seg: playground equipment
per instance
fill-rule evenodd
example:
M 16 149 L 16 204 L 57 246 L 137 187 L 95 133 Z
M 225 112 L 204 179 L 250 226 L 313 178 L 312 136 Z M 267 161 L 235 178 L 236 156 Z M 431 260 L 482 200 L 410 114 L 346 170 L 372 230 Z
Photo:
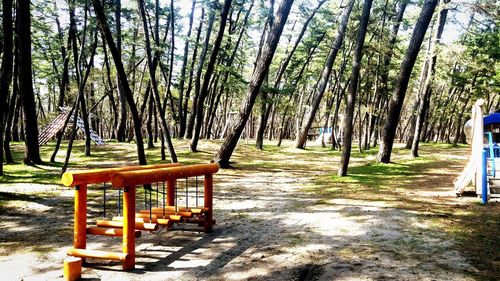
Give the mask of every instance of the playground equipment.
M 62 178 L 63 185 L 75 188 L 74 227 L 74 247 L 68 250 L 67 255 L 76 257 L 105 259 L 121 261 L 124 270 L 132 270 L 135 266 L 135 239 L 141 236 L 142 231 L 155 231 L 161 227 L 171 229 L 175 223 L 193 223 L 203 227 L 204 232 L 210 232 L 215 221 L 213 219 L 213 174 L 217 172 L 220 167 L 216 164 L 203 164 L 184 166 L 178 163 L 91 170 L 79 172 L 65 173 Z M 103 214 L 106 215 L 106 182 L 114 189 L 118 191 L 118 206 L 117 215 L 110 220 L 105 219 L 97 220 L 96 226 L 87 227 L 87 185 L 104 184 L 104 206 Z M 86 235 L 122 236 L 122 252 L 115 252 L 86 249 Z M 145 204 L 145 209 L 136 212 L 136 188 L 140 185 L 144 186 Z M 195 195 L 189 192 L 188 179 L 195 176 Z M 204 187 L 202 192 L 198 188 L 198 176 L 204 176 Z M 178 190 L 177 181 L 185 183 L 184 188 L 185 193 Z M 153 207 L 153 193 L 156 193 L 156 207 Z M 195 204 L 189 202 L 189 197 L 194 198 Z M 121 193 L 123 193 L 123 204 L 121 200 Z M 203 197 L 203 205 L 201 205 L 201 197 Z
M 316 146 L 317 145 L 321 145 L 323 138 L 326 144 L 331 142 L 332 130 L 332 128 L 330 127 L 326 128 L 320 127 L 319 130 L 319 134 L 315 141 Z
M 61 108 L 61 113 L 50 123 L 43 129 L 39 135 L 39 139 L 38 141 L 40 146 L 44 145 L 51 139 L 60 131 L 63 129 L 65 121 L 68 117 L 71 112 L 69 108 Z M 90 136 L 92 140 L 97 145 L 104 145 L 106 144 L 102 138 L 94 131 L 90 127 Z M 85 128 L 83 120 L 79 116 L 77 119 L 77 127 L 83 132 L 85 132 Z
M 483 203 L 487 202 L 489 197 L 500 197 L 500 147 L 497 142 L 500 142 L 500 113 L 494 113 L 484 117 L 482 111 L 481 107 L 484 103 L 484 100 L 480 99 L 473 105 L 472 112 L 472 119 L 467 122 L 464 129 L 465 133 L 471 141 L 471 152 L 467 164 L 458 177 L 454 180 L 455 189 L 457 196 L 462 194 L 469 183 L 475 185 L 475 193 L 482 198 Z

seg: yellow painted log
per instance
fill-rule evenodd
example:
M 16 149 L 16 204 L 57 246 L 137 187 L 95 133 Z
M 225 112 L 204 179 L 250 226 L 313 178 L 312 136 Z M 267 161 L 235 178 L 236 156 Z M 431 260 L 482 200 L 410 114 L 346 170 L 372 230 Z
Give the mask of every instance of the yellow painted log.
M 160 211 L 154 211 L 153 210 L 152 215 L 156 215 L 158 217 L 162 217 L 164 213 L 165 217 L 167 217 L 171 215 L 178 215 L 184 217 L 191 217 L 193 213 L 189 212 L 183 212 L 165 211 L 166 212 Z M 140 210 L 139 213 L 144 215 L 149 216 L 149 210 Z
M 80 249 L 70 248 L 67 252 L 68 255 L 76 257 L 87 258 L 106 259 L 110 260 L 123 261 L 127 258 L 128 254 L 124 253 L 112 252 L 96 250 Z
M 82 265 L 82 259 L 78 257 L 66 257 L 64 261 L 64 280 L 67 281 L 74 281 L 79 280 L 81 279 Z
M 180 166 L 183 164 L 177 163 L 167 163 L 165 164 L 150 165 L 134 166 L 128 166 L 117 168 L 94 169 L 88 170 L 77 171 L 69 172 L 65 172 L 62 177 L 62 181 L 63 185 L 68 186 L 74 186 L 84 184 L 93 184 L 97 183 L 110 182 L 113 174 L 119 172 L 123 172 L 135 170 L 139 170 L 156 169 L 172 167 Z
M 150 183 L 164 181 L 181 178 L 211 174 L 216 173 L 219 169 L 219 165 L 214 163 L 209 164 L 200 164 L 167 168 L 142 170 L 122 172 L 115 173 L 112 177 L 112 181 L 113 187 L 118 188 L 126 186 L 133 186 Z
M 145 218 L 137 217 L 136 215 L 135 221 L 138 222 L 143 223 L 147 223 L 149 222 L 149 218 Z M 112 221 L 123 221 L 123 217 L 121 216 L 116 216 L 112 218 Z
M 122 237 L 123 235 L 123 229 L 118 228 L 114 228 L 94 227 L 88 227 L 87 230 L 87 234 L 92 235 L 110 236 L 117 237 Z M 135 230 L 135 236 L 136 238 L 140 238 L 142 234 L 140 230 Z
M 97 226 L 104 227 L 124 228 L 124 221 L 114 221 L 102 220 L 98 220 L 97 222 Z M 135 229 L 142 230 L 150 230 L 150 231 L 158 229 L 158 225 L 154 223 L 135 222 Z

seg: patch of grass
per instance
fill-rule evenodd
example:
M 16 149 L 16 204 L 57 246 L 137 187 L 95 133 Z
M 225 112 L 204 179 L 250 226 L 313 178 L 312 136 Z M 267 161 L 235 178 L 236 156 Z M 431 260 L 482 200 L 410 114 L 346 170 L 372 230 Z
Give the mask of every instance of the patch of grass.
M 378 247 L 377 245 L 365 244 L 362 248 L 356 247 L 345 247 L 337 251 L 336 254 L 342 259 L 348 262 L 353 260 L 354 259 L 371 259 L 374 257 L 374 253 L 377 251 Z
M 240 212 L 242 211 L 238 210 L 234 212 L 233 213 L 233 217 L 237 219 L 247 219 L 251 216 L 249 214 L 245 212 Z
M 482 205 L 475 201 L 462 205 L 450 204 L 449 200 L 445 198 L 420 196 L 418 191 L 425 190 L 431 191 L 442 188 L 452 191 L 452 177 L 449 171 L 453 166 L 456 174 L 466 162 L 456 155 L 465 154 L 466 146 L 462 145 L 454 147 L 450 144 L 422 144 L 421 151 L 422 157 L 414 158 L 407 156 L 410 151 L 402 149 L 394 149 L 393 156 L 395 163 L 385 164 L 362 161 L 349 167 L 347 177 L 340 177 L 333 173 L 319 176 L 314 181 L 314 185 L 304 190 L 318 194 L 322 199 L 318 200 L 316 204 L 331 204 L 332 199 L 349 199 L 371 201 L 383 201 L 398 209 L 411 211 L 415 213 L 429 225 L 429 230 L 418 230 L 419 232 L 426 231 L 433 231 L 444 234 L 456 242 L 455 247 L 466 256 L 470 263 L 481 271 L 473 276 L 480 280 L 498 280 L 500 274 L 497 269 L 500 262 L 500 218 L 500 203 L 491 203 L 487 206 Z M 422 241 L 418 239 L 405 239 L 400 241 L 394 241 L 396 248 L 408 249 L 419 248 Z M 353 253 L 344 248 L 339 254 L 346 258 L 352 257 Z M 354 163 L 364 156 L 353 152 L 352 159 Z M 444 247 L 435 251 L 446 251 L 449 247 Z M 409 227 L 408 231 L 413 232 L 418 231 Z
M 302 235 L 298 234 L 289 234 L 285 236 L 285 239 L 290 247 L 293 247 L 301 245 L 304 243 L 305 239 Z

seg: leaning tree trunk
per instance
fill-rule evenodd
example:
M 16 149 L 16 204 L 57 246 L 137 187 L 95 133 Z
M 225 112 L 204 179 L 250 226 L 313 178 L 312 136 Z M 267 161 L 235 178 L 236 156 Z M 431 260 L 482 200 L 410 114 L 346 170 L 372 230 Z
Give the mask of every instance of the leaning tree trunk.
M 363 10 L 360 22 L 357 40 L 356 41 L 356 45 L 353 56 L 352 69 L 351 73 L 344 119 L 344 136 L 343 147 L 338 174 L 340 176 L 347 176 L 347 170 L 350 158 L 353 132 L 353 119 L 358 82 L 360 74 L 362 54 L 367 29 L 370 16 L 370 12 L 372 4 L 372 0 L 365 0 L 363 6 Z M 357 118 L 361 118 L 360 114 Z
M 170 100 L 170 104 L 173 118 L 173 120 L 177 121 L 176 112 L 174 106 L 174 102 L 172 96 L 171 88 L 172 82 L 172 78 L 174 62 L 175 40 L 174 16 L 174 7 L 173 0 L 171 0 L 170 7 L 170 30 L 171 34 L 170 39 L 170 56 L 169 54 L 170 65 L 168 73 L 168 77 L 166 79 L 166 98 L 167 96 Z M 163 65 L 160 60 L 160 67 Z M 166 107 L 166 102 L 165 100 L 164 107 Z
M 89 6 L 86 4 L 84 9 L 85 11 L 82 34 L 81 43 L 79 49 L 78 47 L 77 37 L 73 35 L 73 40 L 72 44 L 75 74 L 78 86 L 79 88 L 83 78 L 82 73 L 82 69 L 83 65 L 82 60 L 84 56 L 85 46 L 86 40 L 88 17 Z M 85 95 L 81 95 L 79 99 L 82 112 L 82 117 L 84 125 L 85 145 L 85 156 L 90 156 L 91 141 L 89 128 L 90 129 L 88 117 L 88 113 L 86 109 L 86 99 Z M 73 2 L 70 6 L 69 12 L 71 25 L 76 31 L 76 26 L 75 7 Z M 93 67 L 90 65 L 86 65 L 87 68 Z M 68 149 L 68 153 L 71 153 L 71 149 Z M 73 119 L 75 123 L 78 119 Z M 80 48 L 80 54 L 77 53 Z M 97 39 L 94 41 L 97 42 Z
M 304 122 L 297 138 L 296 148 L 304 149 L 307 138 L 308 132 L 313 122 L 323 96 L 326 89 L 335 59 L 342 45 L 349 19 L 350 14 L 354 5 L 355 0 L 350 0 L 349 2 L 342 12 L 341 19 L 338 30 L 332 45 L 331 49 L 317 85 L 311 104 L 309 108 L 309 112 Z
M 150 76 L 150 80 L 155 100 L 155 105 L 157 109 L 157 117 L 159 117 L 161 125 L 162 135 L 163 135 L 162 142 L 166 140 L 170 156 L 173 163 L 177 162 L 177 156 L 174 149 L 173 145 L 171 141 L 170 133 L 165 118 L 165 111 L 161 104 L 161 99 L 159 95 L 157 82 L 156 77 L 156 69 L 157 63 L 154 62 L 150 44 L 149 30 L 148 28 L 144 2 L 143 0 L 138 0 L 138 4 L 143 24 L 144 34 L 146 46 L 147 63 L 149 70 Z M 138 124 L 138 129 L 141 130 L 140 123 Z
M 427 115 L 427 111 L 432 93 L 435 74 L 435 69 L 437 57 L 436 45 L 440 43 L 447 17 L 448 10 L 447 6 L 443 6 L 436 19 L 437 25 L 435 26 L 434 37 L 431 43 L 427 65 L 427 72 L 425 81 L 420 94 L 421 100 L 418 111 L 415 126 L 414 137 L 412 141 L 411 154 L 414 157 L 418 157 L 419 140 L 425 117 Z M 443 0 L 443 5 L 447 5 L 451 0 Z
M 126 103 L 127 103 L 126 98 L 121 80 L 117 76 L 117 85 L 119 100 L 120 110 L 120 114 L 119 119 L 116 136 L 119 142 L 126 142 L 126 126 L 128 117 Z M 116 43 L 117 51 L 119 56 L 121 57 L 122 53 L 121 17 L 121 0 L 114 0 L 115 4 L 115 13 Z
M 187 64 L 188 60 L 189 46 L 193 23 L 196 0 L 193 0 L 192 3 L 191 11 L 189 19 L 189 24 L 188 31 L 186 37 L 182 64 L 180 77 L 179 88 L 178 111 L 178 115 L 179 133 L 178 137 L 181 138 L 184 136 L 186 123 L 185 121 L 183 107 L 184 95 L 186 75 Z
M 191 113 L 189 117 L 185 134 L 185 138 L 192 138 L 193 134 L 194 126 L 196 121 L 195 119 L 198 108 L 198 101 L 200 92 L 202 72 L 205 59 L 209 46 L 210 37 L 215 17 L 215 12 L 211 9 L 209 16 L 208 24 L 204 43 L 203 48 L 198 61 L 197 69 L 194 84 L 194 88 L 193 105 Z
M 458 144 L 459 139 L 461 134 L 463 130 L 463 126 L 462 126 L 464 119 L 464 115 L 465 111 L 468 107 L 468 106 L 470 99 L 470 97 L 472 96 L 468 95 L 465 102 L 464 103 L 459 115 L 457 118 L 456 123 L 457 123 L 455 136 L 452 143 L 452 144 L 455 148 Z
M 36 108 L 36 104 L 34 96 L 32 80 L 31 37 L 31 27 L 30 4 L 30 0 L 17 0 L 16 19 L 16 37 L 18 41 L 19 49 L 19 91 L 23 104 L 24 119 L 25 141 L 26 146 L 25 159 L 25 164 L 41 164 L 42 162 L 39 151 L 38 136 L 38 126 Z
M 1 67 L 0 72 L 0 176 L 3 176 L 3 156 L 4 138 L 3 133 L 5 127 L 11 125 L 7 121 L 9 114 L 11 117 L 7 102 L 9 95 L 9 89 L 12 79 L 13 57 L 13 30 L 12 7 L 12 0 L 4 0 L 3 3 L 2 25 L 3 29 L 3 50 Z M 9 134 L 8 138 L 10 138 Z
M 65 93 L 69 91 L 69 66 L 70 58 L 68 50 L 70 50 L 73 36 L 76 36 L 71 28 L 68 32 L 67 46 L 65 48 L 63 45 L 63 36 L 59 21 L 57 16 L 56 20 L 59 32 L 59 36 L 61 47 L 60 46 L 61 57 L 63 61 L 63 67 L 61 80 L 59 86 L 59 95 L 57 104 L 59 108 L 64 106 L 65 100 Z M 55 6 L 56 1 L 54 1 Z
M 232 52 L 230 56 L 225 65 L 232 66 L 244 34 L 247 28 L 248 22 L 249 17 L 254 5 L 254 0 L 252 0 L 243 20 L 238 37 Z M 226 71 L 223 78 L 222 82 L 222 86 L 215 102 L 212 116 L 209 121 L 207 128 L 208 133 L 210 133 L 217 112 L 217 108 L 221 97 L 225 90 L 226 85 L 230 75 L 230 71 Z M 223 115 L 226 116 L 225 112 Z M 227 97 L 226 100 L 227 103 Z
M 17 79 L 18 65 L 17 46 L 14 46 L 14 57 L 13 75 L 12 84 L 12 92 L 8 106 L 7 112 L 9 116 L 5 117 L 5 123 L 4 140 L 3 147 L 5 155 L 5 159 L 6 163 L 14 163 L 10 146 L 10 142 L 13 138 L 13 133 L 15 116 L 18 116 L 19 105 L 21 102 L 19 95 Z
M 99 25 L 108 45 L 114 61 L 118 76 L 122 85 L 131 113 L 133 120 L 136 144 L 139 162 L 142 165 L 146 165 L 147 163 L 144 147 L 142 133 L 141 122 L 133 96 L 132 91 L 131 91 L 123 65 L 109 27 L 106 18 L 103 8 L 99 0 L 93 0 L 94 9 Z
M 274 86 L 276 88 L 278 87 L 285 72 L 299 44 L 302 40 L 302 38 L 307 30 L 308 26 L 314 17 L 317 12 L 326 1 L 327 0 L 323 0 L 319 1 L 316 7 L 309 16 L 304 23 L 300 32 L 291 50 L 288 54 L 287 56 L 282 62 L 279 67 Z
M 190 64 L 188 78 L 188 84 L 185 95 L 183 103 L 183 115 L 180 120 L 179 129 L 179 137 L 186 137 L 186 131 L 188 112 L 188 105 L 190 97 L 193 87 L 193 80 L 195 65 L 201 34 L 204 19 L 205 15 L 205 11 L 202 7 L 201 16 L 198 28 L 197 27 L 196 39 L 195 39 L 193 52 Z
M 402 106 L 412 70 L 414 65 L 427 29 L 432 18 L 433 13 L 437 4 L 438 0 L 426 0 L 423 7 L 413 32 L 412 37 L 405 55 L 401 64 L 395 88 L 389 104 L 389 108 L 386 121 L 384 126 L 382 138 L 377 160 L 383 163 L 389 163 L 396 131 L 400 116 Z
M 309 16 L 304 23 L 294 44 L 290 52 L 288 52 L 287 56 L 282 62 L 279 67 L 274 84 L 274 88 L 279 88 L 282 78 L 294 54 L 306 31 L 309 24 L 315 16 L 317 12 L 326 1 L 325 0 L 321 0 L 316 7 Z M 256 139 L 256 147 L 261 150 L 263 149 L 264 133 L 267 126 L 268 120 L 271 110 L 275 103 L 272 101 L 274 94 L 270 92 L 270 97 L 267 97 L 268 94 L 263 92 L 263 101 L 262 99 L 263 104 L 262 109 L 261 118 L 258 129 Z M 272 127 L 272 121 L 271 124 Z
M 7 163 L 14 163 L 14 162 L 10 148 L 10 141 L 14 140 L 15 141 L 19 141 L 19 136 L 17 124 L 20 113 L 21 107 L 20 105 L 22 102 L 19 95 L 18 78 L 18 72 L 19 61 L 17 40 L 14 40 L 14 64 L 13 68 L 12 91 L 12 95 L 10 100 L 9 109 L 9 116 L 7 121 L 4 140 L 4 147 L 5 159 Z
M 282 32 L 290 11 L 293 1 L 294 0 L 283 0 L 278 10 L 266 41 L 263 50 L 251 77 L 249 86 L 247 91 L 247 95 L 241 106 L 238 120 L 235 121 L 232 129 L 222 144 L 220 149 L 214 158 L 214 161 L 218 163 L 223 167 L 228 167 L 231 156 L 236 146 L 250 115 L 263 82 L 267 74 Z
M 77 127 L 78 112 L 79 104 L 81 104 L 82 111 L 86 110 L 85 106 L 83 106 L 84 102 L 84 94 L 86 83 L 93 65 L 93 62 L 97 47 L 98 42 L 97 37 L 98 39 L 97 32 L 95 32 L 93 45 L 92 50 L 89 61 L 86 65 L 86 70 L 84 76 L 80 75 L 78 93 L 77 99 L 74 106 L 73 122 L 70 139 L 68 145 L 65 161 L 62 168 L 62 173 L 65 172 L 69 163 L 70 157 L 72 150 L 74 139 L 76 135 Z M 82 43 L 82 49 L 84 46 Z M 88 132 L 88 128 L 84 128 L 87 130 Z
M 199 95 L 197 103 L 196 114 L 196 121 L 190 145 L 190 149 L 193 153 L 197 151 L 197 146 L 199 139 L 203 122 L 204 102 L 209 93 L 209 89 L 208 89 L 211 77 L 215 68 L 216 61 L 222 41 L 229 12 L 232 0 L 225 0 L 223 8 L 221 12 L 219 27 L 219 30 L 207 65 Z

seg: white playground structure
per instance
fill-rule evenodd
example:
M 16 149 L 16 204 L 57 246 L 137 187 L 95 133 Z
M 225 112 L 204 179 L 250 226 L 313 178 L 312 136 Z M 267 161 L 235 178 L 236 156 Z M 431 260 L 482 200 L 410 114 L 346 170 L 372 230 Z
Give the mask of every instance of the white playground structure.
M 467 122 L 465 130 L 466 134 L 471 138 L 471 152 L 467 164 L 458 177 L 454 181 L 455 190 L 457 195 L 461 195 L 471 182 L 475 187 L 475 193 L 483 198 L 483 204 L 487 201 L 489 197 L 500 197 L 500 154 L 499 156 L 500 148 L 497 144 L 493 142 L 493 135 L 497 136 L 500 122 L 496 121 L 498 113 L 483 118 L 483 112 L 481 107 L 484 103 L 484 100 L 480 99 L 473 105 L 472 112 L 472 119 Z M 485 133 L 485 125 L 490 127 Z M 484 124 L 486 119 L 488 123 Z
M 322 140 L 324 139 L 324 143 L 329 143 L 331 139 L 332 133 L 332 128 L 330 127 L 325 129 L 323 128 L 319 128 L 319 134 L 314 143 L 316 145 L 320 145 L 322 144 Z

